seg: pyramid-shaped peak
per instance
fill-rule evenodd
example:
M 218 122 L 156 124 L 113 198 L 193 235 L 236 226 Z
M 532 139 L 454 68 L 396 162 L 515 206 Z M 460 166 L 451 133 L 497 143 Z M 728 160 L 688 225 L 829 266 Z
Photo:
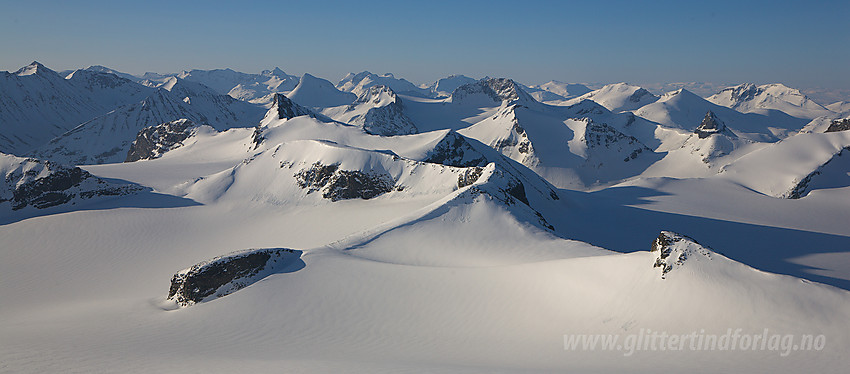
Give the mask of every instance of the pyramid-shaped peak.
M 269 70 L 264 70 L 261 74 L 261 75 L 268 76 L 286 76 L 289 74 L 286 74 L 283 70 L 278 67 L 274 67 L 273 69 Z
M 695 133 L 702 139 L 718 133 L 727 132 L 727 129 L 725 125 L 713 112 L 709 110 L 706 114 L 703 120 L 700 125 L 696 128 Z
M 278 119 L 289 119 L 300 116 L 307 115 L 314 116 L 313 112 L 295 103 L 286 96 L 280 93 L 275 93 L 272 101 L 273 105 L 269 113 L 275 113 Z
M 21 76 L 38 75 L 46 74 L 59 75 L 43 65 L 37 61 L 34 61 L 28 65 L 21 68 L 13 74 Z
M 385 99 L 392 101 L 398 100 L 397 94 L 389 87 L 384 85 L 376 85 L 370 87 L 366 90 L 358 97 L 357 102 L 364 102 L 375 101 L 376 103 Z

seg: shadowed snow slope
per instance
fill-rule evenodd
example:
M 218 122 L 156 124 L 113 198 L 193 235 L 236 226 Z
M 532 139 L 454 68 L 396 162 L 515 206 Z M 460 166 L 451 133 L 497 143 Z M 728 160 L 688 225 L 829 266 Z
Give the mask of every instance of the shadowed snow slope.
M 123 161 L 131 144 L 140 130 L 146 127 L 181 119 L 188 119 L 196 123 L 209 125 L 217 129 L 252 125 L 258 122 L 264 111 L 261 107 L 236 100 L 228 96 L 218 94 L 203 85 L 171 77 L 152 94 L 138 103 L 122 106 L 107 114 L 93 119 L 54 139 L 31 153 L 35 156 L 70 164 L 97 164 Z

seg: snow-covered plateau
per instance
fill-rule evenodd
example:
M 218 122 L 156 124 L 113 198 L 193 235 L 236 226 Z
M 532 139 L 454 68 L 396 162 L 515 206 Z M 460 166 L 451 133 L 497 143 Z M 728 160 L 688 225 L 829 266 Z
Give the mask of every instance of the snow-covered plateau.
M 592 90 L 583 84 L 554 81 L 530 86 L 505 78 L 450 76 L 422 86 L 391 74 L 350 73 L 337 83 L 308 74 L 293 76 L 276 67 L 256 75 L 224 69 L 133 76 L 98 65 L 61 75 L 37 62 L 0 76 L 0 372 L 195 372 L 388 373 L 411 372 L 482 373 L 660 373 L 846 373 L 850 360 L 850 126 L 846 101 L 824 106 L 781 84 L 733 86 L 706 98 L 684 89 L 663 93 L 623 82 Z

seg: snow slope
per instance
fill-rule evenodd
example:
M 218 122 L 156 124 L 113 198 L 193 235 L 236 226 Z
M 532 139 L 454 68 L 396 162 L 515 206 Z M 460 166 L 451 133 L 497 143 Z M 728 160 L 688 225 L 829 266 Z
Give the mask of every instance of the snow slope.
M 820 132 L 827 120 L 816 120 L 799 133 L 806 120 L 776 126 L 785 113 L 741 113 L 680 90 L 655 99 L 621 83 L 595 92 L 596 98 L 547 106 L 510 79 L 485 79 L 458 86 L 450 97 L 432 98 L 404 94 L 388 86 L 363 84 L 360 97 L 338 90 L 329 82 L 306 74 L 287 96 L 260 83 L 265 108 L 236 100 L 196 82 L 149 74 L 152 94 L 89 121 L 59 139 L 67 153 L 53 152 L 57 157 L 99 159 L 107 163 L 76 167 L 0 154 L 0 276 L 0 372 L 312 372 L 383 373 L 717 372 L 840 373 L 846 371 L 850 331 L 850 230 L 847 226 L 850 131 Z M 618 338 L 610 349 L 584 350 L 574 334 Z M 140 159 L 122 164 L 126 141 L 136 139 Z M 133 93 L 107 83 L 94 98 Z M 690 349 L 711 336 L 720 337 L 718 349 Z M 740 343 L 749 338 L 750 348 L 725 349 L 726 335 Z M 44 73 L 36 66 L 21 71 L 21 78 Z M 654 343 L 659 334 L 671 338 L 662 350 Z M 807 350 L 804 335 L 820 343 Z M 764 350 L 752 339 L 765 339 Z
M 433 83 L 431 87 L 431 91 L 440 96 L 446 97 L 451 95 L 454 90 L 463 85 L 475 83 L 477 79 L 472 78 L 462 75 L 452 75 L 441 79 L 440 79 Z
M 756 113 L 743 113 L 715 104 L 684 89 L 680 89 L 666 93 L 657 101 L 637 109 L 634 113 L 639 116 L 666 126 L 685 129 L 690 131 L 696 128 L 702 120 L 707 111 L 711 111 L 739 136 L 758 141 L 774 141 L 797 132 L 806 124 L 806 120 L 792 117 L 784 113 L 773 110 Z
M 349 92 L 344 92 L 336 89 L 330 81 L 305 73 L 301 78 L 299 83 L 287 96 L 298 104 L 313 108 L 320 108 L 333 107 L 350 104 L 356 100 L 357 96 Z
M 615 84 L 610 84 L 598 89 L 577 97 L 566 102 L 566 104 L 571 105 L 588 99 L 594 101 L 613 112 L 617 112 L 634 110 L 658 100 L 658 97 L 643 88 L 625 83 L 619 83 Z

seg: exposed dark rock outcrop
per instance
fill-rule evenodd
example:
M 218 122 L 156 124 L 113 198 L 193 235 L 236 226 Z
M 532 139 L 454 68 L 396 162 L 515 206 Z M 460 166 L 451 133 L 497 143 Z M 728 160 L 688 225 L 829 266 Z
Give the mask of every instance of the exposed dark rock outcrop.
M 458 176 L 458 188 L 462 188 L 473 184 L 479 179 L 483 172 L 483 168 L 479 167 L 473 167 L 466 170 Z
M 537 101 L 523 90 L 517 83 L 510 79 L 504 78 L 485 78 L 475 83 L 467 84 L 461 86 L 454 90 L 452 94 L 452 102 L 459 103 L 464 101 L 471 96 L 483 95 L 496 104 L 502 103 L 504 101 L 512 101 L 535 102 Z
M 653 267 L 661 268 L 661 278 L 666 279 L 668 273 L 681 266 L 690 259 L 696 257 L 711 259 L 712 251 L 701 245 L 691 238 L 683 235 L 668 231 L 662 231 L 658 237 L 653 242 L 651 248 L 651 252 L 658 252 L 658 256 L 655 261 Z
M 168 122 L 157 125 L 144 128 L 138 134 L 128 150 L 127 156 L 124 162 L 132 162 L 140 160 L 154 159 L 160 157 L 167 151 L 178 148 L 183 145 L 183 141 L 190 137 L 194 132 L 196 125 L 191 121 L 187 119 L 181 119 L 174 121 Z
M 717 118 L 715 114 L 711 111 L 708 111 L 705 116 L 701 124 L 695 129 L 694 133 L 696 133 L 701 140 L 715 134 L 724 133 L 728 135 L 729 131 L 723 122 Z
M 833 121 L 830 125 L 825 131 L 826 133 L 833 132 L 845 131 L 850 130 L 850 118 L 845 118 L 845 119 Z
M 357 170 L 341 170 L 338 164 L 324 165 L 318 162 L 309 168 L 303 169 L 296 173 L 295 177 L 299 186 L 305 189 L 310 193 L 321 190 L 323 198 L 333 201 L 356 198 L 369 199 L 394 190 L 394 181 L 389 175 L 372 172 L 368 173 Z
M 233 253 L 200 263 L 176 273 L 172 278 L 168 298 L 181 306 L 188 306 L 215 297 L 222 297 L 248 286 L 276 272 L 283 272 L 289 270 L 297 270 L 298 265 L 303 265 L 300 259 L 301 251 L 289 249 L 253 249 Z
M 586 118 L 587 124 L 584 139 L 589 149 L 601 147 L 608 148 L 619 146 L 623 151 L 630 152 L 623 160 L 625 162 L 636 159 L 642 152 L 652 152 L 650 149 L 633 136 L 626 135 L 613 127 L 604 123 L 598 123 Z
M 807 195 L 811 190 L 810 186 L 813 180 L 818 176 L 822 174 L 823 169 L 838 157 L 844 156 L 845 152 L 850 153 L 850 147 L 845 147 L 823 164 L 796 183 L 784 196 L 789 199 L 798 199 Z
M 52 207 L 72 202 L 75 198 L 90 199 L 99 196 L 110 196 L 131 194 L 140 191 L 142 187 L 135 185 L 106 182 L 77 167 L 71 167 L 34 159 L 14 158 L 14 156 L 2 155 L 4 157 L 12 157 L 17 161 L 18 166 L 6 174 L 4 182 L 0 187 L 0 203 L 10 202 L 12 210 L 19 210 L 29 206 L 39 209 Z
M 286 96 L 277 92 L 272 99 L 273 107 L 277 114 L 277 119 L 289 119 L 305 115 L 315 117 L 316 115 L 309 109 L 295 103 Z

